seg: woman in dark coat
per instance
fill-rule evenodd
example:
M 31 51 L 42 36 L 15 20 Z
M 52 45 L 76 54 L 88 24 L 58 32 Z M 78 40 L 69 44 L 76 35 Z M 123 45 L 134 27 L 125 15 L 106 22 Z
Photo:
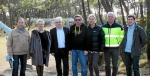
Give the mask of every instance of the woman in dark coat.
M 36 69 L 38 76 L 43 76 L 44 64 L 48 67 L 49 61 L 50 47 L 51 47 L 50 34 L 49 32 L 44 30 L 44 21 L 42 19 L 38 19 L 36 23 L 37 27 L 37 29 L 32 31 L 31 37 L 30 48 L 30 54 L 32 61 L 32 65 L 35 65 L 36 67 Z
M 90 49 L 88 54 L 88 58 L 89 66 L 90 76 L 99 76 L 99 70 L 98 65 L 99 55 L 102 55 L 104 49 L 105 43 L 105 36 L 103 31 L 101 27 L 96 24 L 96 18 L 94 14 L 90 14 L 88 18 L 89 24 L 88 28 L 90 33 L 90 46 L 91 44 Z M 93 75 L 93 68 L 95 72 L 95 75 Z

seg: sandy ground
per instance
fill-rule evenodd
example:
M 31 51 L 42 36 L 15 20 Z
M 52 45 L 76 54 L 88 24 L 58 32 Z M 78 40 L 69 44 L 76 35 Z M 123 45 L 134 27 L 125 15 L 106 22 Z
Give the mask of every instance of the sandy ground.
M 49 67 L 45 67 L 44 70 L 44 76 L 57 76 L 55 66 L 55 61 L 53 56 L 50 56 L 50 60 Z M 31 66 L 33 67 L 33 70 L 29 69 L 32 67 L 28 66 L 26 72 L 26 76 L 37 76 L 35 68 L 35 66 Z M 2 72 L 0 73 L 6 75 L 7 76 L 11 76 L 12 70 L 13 69 L 8 68 L 6 69 Z M 71 71 L 72 73 L 71 68 L 71 62 L 69 62 L 70 64 L 69 69 L 70 75 L 68 76 L 72 76 L 72 75 Z M 105 76 L 105 74 L 102 70 L 100 73 L 100 76 Z M 30 61 L 29 59 L 27 64 L 31 64 L 31 59 Z M 81 72 L 80 74 L 79 72 L 78 76 L 81 76 Z M 117 75 L 120 76 L 126 76 L 124 75 Z M 80 72 L 80 68 L 79 71 Z

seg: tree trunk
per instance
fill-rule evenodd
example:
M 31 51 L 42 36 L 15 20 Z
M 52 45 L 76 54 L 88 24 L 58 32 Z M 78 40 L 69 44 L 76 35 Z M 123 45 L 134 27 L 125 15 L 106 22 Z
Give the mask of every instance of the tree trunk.
M 143 3 L 141 1 L 140 6 L 140 12 L 142 19 L 144 17 L 143 12 Z
M 148 39 L 147 48 L 147 55 L 149 62 L 150 60 L 150 7 L 149 9 L 150 5 L 150 0 L 146 0 L 147 10 L 147 39 L 148 37 L 147 41 Z
M 119 0 L 120 5 L 121 9 L 122 17 L 123 24 L 126 28 L 126 22 L 125 21 L 123 9 L 121 0 Z
M 97 14 L 99 14 L 99 18 L 101 22 L 102 26 L 104 23 L 102 19 L 102 17 L 100 13 L 101 7 L 100 0 L 98 0 L 99 9 L 99 13 Z
M 112 11 L 112 9 L 111 8 L 108 0 L 101 0 L 101 3 L 107 13 Z
M 90 0 L 87 0 L 88 10 L 88 14 L 91 14 L 90 10 L 89 1 Z
M 86 12 L 85 9 L 84 4 L 84 0 L 80 0 L 82 1 L 82 5 L 83 13 L 85 24 L 87 24 Z
M 121 0 L 121 2 L 125 10 L 127 17 L 129 14 L 129 10 L 124 1 L 125 0 Z

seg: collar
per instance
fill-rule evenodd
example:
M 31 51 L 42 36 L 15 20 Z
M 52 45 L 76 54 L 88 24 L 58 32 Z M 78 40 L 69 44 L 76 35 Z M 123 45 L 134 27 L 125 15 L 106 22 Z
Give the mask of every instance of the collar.
M 60 28 L 58 28 L 56 27 L 57 30 L 63 30 L 63 26 Z
M 117 22 L 115 20 L 114 23 L 110 26 L 107 20 L 107 24 L 111 27 Z
M 95 25 L 93 28 L 96 28 L 97 26 L 96 22 Z M 92 28 L 90 24 L 89 27 L 90 28 Z
M 131 25 L 133 26 L 127 25 L 128 28 L 134 28 L 136 24 L 135 22 L 134 24 Z

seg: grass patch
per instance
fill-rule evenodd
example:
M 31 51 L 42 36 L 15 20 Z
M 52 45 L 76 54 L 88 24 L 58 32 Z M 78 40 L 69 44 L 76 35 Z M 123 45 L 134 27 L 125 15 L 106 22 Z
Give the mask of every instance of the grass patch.
M 141 61 L 140 59 L 139 66 L 143 68 L 148 62 L 147 59 L 142 59 Z
M 118 71 L 118 74 L 126 74 L 126 68 L 124 67 L 120 67 Z
M 7 75 L 1 74 L 0 75 L 1 76 L 5 76 Z

